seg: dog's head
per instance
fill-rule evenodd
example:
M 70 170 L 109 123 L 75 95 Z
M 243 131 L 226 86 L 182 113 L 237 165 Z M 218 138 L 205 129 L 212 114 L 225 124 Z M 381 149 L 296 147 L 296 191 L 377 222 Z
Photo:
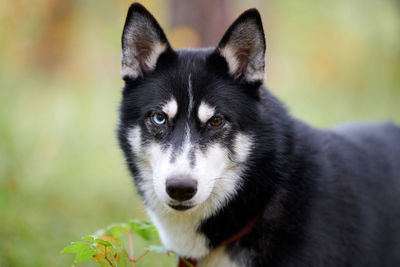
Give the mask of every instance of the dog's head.
M 258 114 L 258 90 L 264 79 L 265 38 L 259 13 L 254 8 L 244 12 L 229 28 L 216 48 L 173 50 L 160 26 L 151 14 L 141 4 L 133 4 L 129 9 L 122 36 L 122 64 L 121 75 L 125 82 L 120 113 L 119 140 L 138 188 L 148 208 L 153 209 L 162 209 L 166 212 L 190 212 L 201 207 L 205 214 L 212 214 L 234 196 L 243 181 L 243 173 L 252 161 L 252 151 L 257 144 L 257 129 L 262 122 Z

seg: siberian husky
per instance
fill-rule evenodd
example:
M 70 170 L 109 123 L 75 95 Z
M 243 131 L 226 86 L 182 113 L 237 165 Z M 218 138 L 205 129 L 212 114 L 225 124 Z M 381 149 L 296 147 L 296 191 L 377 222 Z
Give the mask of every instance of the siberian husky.
M 265 73 L 265 39 L 260 15 L 256 9 L 247 10 L 231 25 L 215 48 L 174 50 L 154 17 L 141 4 L 135 3 L 129 8 L 122 36 L 122 62 L 121 75 L 125 83 L 121 105 L 118 138 L 129 168 L 151 219 L 159 231 L 162 244 L 196 266 L 280 266 L 393 267 L 400 266 L 400 128 L 392 123 L 368 124 L 348 124 L 326 130 L 316 129 L 292 117 L 281 103 L 263 85 Z

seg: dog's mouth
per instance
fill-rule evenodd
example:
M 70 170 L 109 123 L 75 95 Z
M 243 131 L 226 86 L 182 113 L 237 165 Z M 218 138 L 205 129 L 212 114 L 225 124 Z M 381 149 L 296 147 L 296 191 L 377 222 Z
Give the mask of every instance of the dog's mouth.
M 176 210 L 180 211 L 184 211 L 192 208 L 193 207 L 195 206 L 186 205 L 182 205 L 182 204 L 175 205 L 169 204 L 168 206 Z

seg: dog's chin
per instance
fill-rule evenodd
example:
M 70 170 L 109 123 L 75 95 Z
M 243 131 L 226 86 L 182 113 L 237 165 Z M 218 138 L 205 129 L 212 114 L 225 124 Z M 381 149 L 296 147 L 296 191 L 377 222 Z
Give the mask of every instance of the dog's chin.
M 191 205 L 175 204 L 168 204 L 168 208 L 169 207 L 173 210 L 181 212 L 187 211 L 195 208 L 195 205 Z

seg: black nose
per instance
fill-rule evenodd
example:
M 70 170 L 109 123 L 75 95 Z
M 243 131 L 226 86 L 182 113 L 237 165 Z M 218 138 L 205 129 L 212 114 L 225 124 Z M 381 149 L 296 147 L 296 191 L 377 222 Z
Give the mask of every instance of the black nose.
M 168 194 L 171 198 L 179 201 L 183 201 L 191 199 L 196 193 L 197 191 L 197 181 L 190 178 L 181 177 L 177 178 L 173 177 L 175 178 L 171 178 L 167 179 L 166 184 L 166 190 Z

